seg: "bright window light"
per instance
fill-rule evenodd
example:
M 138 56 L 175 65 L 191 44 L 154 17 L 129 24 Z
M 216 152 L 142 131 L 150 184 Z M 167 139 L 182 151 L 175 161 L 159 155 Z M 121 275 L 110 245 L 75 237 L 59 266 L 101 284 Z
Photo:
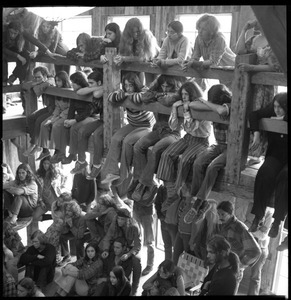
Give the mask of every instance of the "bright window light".
M 150 29 L 150 16 L 146 16 L 142 15 L 143 16 L 109 16 L 107 19 L 107 24 L 113 22 L 117 23 L 119 26 L 121 31 L 123 31 L 126 24 L 128 20 L 135 17 L 139 19 L 143 25 L 144 29 Z

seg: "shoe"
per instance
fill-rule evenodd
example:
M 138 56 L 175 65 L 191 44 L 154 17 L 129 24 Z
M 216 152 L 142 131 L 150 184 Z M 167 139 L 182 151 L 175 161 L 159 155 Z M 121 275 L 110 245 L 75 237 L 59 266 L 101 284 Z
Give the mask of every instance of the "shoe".
M 50 154 L 49 150 L 45 151 L 47 150 L 43 150 L 43 151 L 40 155 L 36 160 L 41 160 L 45 158 L 46 157 L 50 156 Z
M 142 276 L 145 276 L 149 274 L 153 269 L 153 267 L 151 266 L 147 266 L 142 272 Z
M 93 167 L 91 170 L 91 173 L 86 175 L 86 179 L 89 180 L 94 180 L 99 174 L 101 170 L 102 166 L 98 167 L 98 168 L 94 166 Z
M 12 85 L 13 85 L 14 81 L 18 78 L 16 76 L 12 75 L 10 75 L 7 81 L 7 84 Z
M 149 187 L 146 187 L 145 191 L 142 197 L 142 199 L 146 201 L 147 200 L 151 198 L 153 198 L 153 196 L 157 193 L 158 189 L 157 185 L 153 185 Z
M 258 230 L 259 224 L 260 222 L 261 224 L 262 219 L 257 217 L 256 215 L 252 223 L 252 224 L 249 229 L 248 231 L 251 232 L 256 232 Z
M 54 154 L 51 159 L 51 161 L 50 159 L 51 163 L 55 164 L 61 162 L 63 158 L 64 159 L 65 158 L 65 154 L 63 153 L 57 153 L 59 154 Z
M 142 185 L 144 184 L 139 183 L 138 184 L 135 189 L 133 193 L 132 194 L 132 200 L 136 201 L 140 201 L 141 200 L 146 187 L 147 186 Z
M 284 240 L 276 249 L 278 251 L 283 251 L 287 249 L 288 249 L 288 234 L 287 236 Z
M 105 184 L 110 183 L 115 180 L 119 179 L 120 177 L 119 175 L 111 174 L 107 174 L 105 179 L 100 182 L 103 184 Z
M 204 219 L 206 212 L 210 209 L 210 205 L 208 201 L 206 200 L 204 200 L 201 205 L 198 211 L 195 219 L 195 223 L 197 223 Z
M 133 179 L 128 189 L 127 193 L 127 197 L 128 199 L 132 199 L 132 195 L 136 188 L 139 183 L 139 181 L 135 179 Z
M 63 164 L 69 164 L 73 161 L 76 161 L 77 160 L 77 156 L 75 155 L 70 154 L 69 156 L 62 159 L 61 162 Z
M 276 238 L 278 234 L 280 225 L 280 221 L 279 223 L 274 221 L 268 234 L 269 237 L 272 238 Z
M 81 162 L 77 161 L 74 168 L 69 172 L 72 174 L 81 173 L 82 171 L 82 170 L 86 168 L 88 164 L 86 161 L 83 163 L 79 163 Z
M 59 267 L 64 265 L 65 263 L 70 262 L 72 258 L 71 257 L 70 255 L 65 255 L 67 256 L 64 256 L 60 263 L 57 264 L 58 267 L 59 265 Z

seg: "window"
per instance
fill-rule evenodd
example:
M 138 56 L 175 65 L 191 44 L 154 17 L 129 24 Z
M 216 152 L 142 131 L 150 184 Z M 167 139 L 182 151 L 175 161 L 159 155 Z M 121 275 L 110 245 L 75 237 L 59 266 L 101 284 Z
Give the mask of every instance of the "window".
M 125 25 L 129 19 L 136 17 L 136 18 L 140 19 L 140 20 L 143 25 L 144 29 L 150 29 L 150 16 L 146 16 L 142 15 L 144 16 L 109 16 L 107 19 L 107 24 L 113 22 L 117 23 L 119 26 L 121 31 L 123 31 L 125 26 Z
M 92 31 L 92 19 L 91 15 L 87 15 L 89 16 L 76 16 L 69 19 L 67 19 L 61 22 L 58 27 L 59 31 L 62 33 L 63 41 L 68 47 L 69 49 L 76 48 L 76 40 L 79 34 L 84 32 L 89 34 L 91 37 Z
M 188 37 L 190 41 L 192 46 L 194 46 L 194 43 L 196 38 L 198 34 L 198 32 L 196 29 L 196 23 L 199 18 L 205 14 L 185 14 L 183 15 L 177 15 L 177 20 L 179 20 L 183 25 L 184 31 L 183 29 L 183 34 L 187 37 Z M 216 14 L 215 17 L 217 18 L 221 25 L 220 31 L 223 33 L 226 39 L 227 44 L 230 45 L 231 28 L 232 22 L 232 15 L 233 14 L 230 13 L 226 14 Z

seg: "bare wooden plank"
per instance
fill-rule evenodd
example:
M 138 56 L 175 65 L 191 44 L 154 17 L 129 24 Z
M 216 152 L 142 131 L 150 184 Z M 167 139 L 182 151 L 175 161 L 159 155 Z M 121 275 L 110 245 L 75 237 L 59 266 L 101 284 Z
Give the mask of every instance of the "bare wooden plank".
M 87 96 L 81 96 L 76 93 L 73 89 L 67 88 L 49 87 L 45 90 L 45 92 L 43 93 L 55 96 L 63 97 L 72 99 L 79 100 L 87 102 L 92 102 L 93 95 Z
M 267 72 L 256 72 L 251 75 L 251 83 L 256 84 L 270 85 L 279 86 L 287 86 L 287 77 L 283 74 L 285 73 Z
M 16 85 L 6 86 L 2 88 L 2 93 L 11 93 L 20 92 L 21 90 L 21 85 L 20 84 Z
M 266 118 L 264 118 L 260 120 L 260 129 L 263 130 L 267 131 L 280 133 L 284 134 L 288 134 L 288 123 L 285 121 L 278 120 Z
M 14 117 L 8 118 L 2 121 L 2 138 L 3 140 L 8 139 L 10 139 L 26 134 L 26 117 L 24 116 L 20 116 L 13 118 Z

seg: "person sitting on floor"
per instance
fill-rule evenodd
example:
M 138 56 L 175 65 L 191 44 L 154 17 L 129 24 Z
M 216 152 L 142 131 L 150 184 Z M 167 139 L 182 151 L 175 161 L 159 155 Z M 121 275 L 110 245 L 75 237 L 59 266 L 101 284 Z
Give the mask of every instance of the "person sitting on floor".
M 142 287 L 144 291 L 143 290 L 142 296 L 155 296 L 153 295 L 160 296 L 164 296 L 168 295 L 170 288 L 172 293 L 173 286 L 177 291 L 176 295 L 185 296 L 185 288 L 184 283 L 183 272 L 180 267 L 178 267 L 170 260 L 164 260 L 158 267 L 158 271 L 153 275 L 144 283 Z
M 45 296 L 42 292 L 36 285 L 34 281 L 30 278 L 26 277 L 23 277 L 19 282 L 17 286 L 17 297 L 45 297 Z
M 42 289 L 46 287 L 49 283 L 53 281 L 55 273 L 56 261 L 56 250 L 54 246 L 48 243 L 46 238 L 43 232 L 38 230 L 32 234 L 31 239 L 33 245 L 27 248 L 26 252 L 23 253 L 20 257 L 18 265 L 20 266 L 25 265 L 26 269 L 25 272 L 25 276 L 31 278 L 35 281 L 36 285 Z
M 98 278 L 101 276 L 103 268 L 103 263 L 99 255 L 99 251 L 98 246 L 94 243 L 88 243 L 85 249 L 85 253 L 84 257 L 79 258 L 76 262 L 68 264 L 61 269 L 62 275 L 55 280 L 58 286 L 58 289 L 55 296 L 66 296 L 71 290 L 74 286 L 77 295 L 82 296 L 89 296 L 92 294 L 91 290 L 93 286 L 97 283 Z

